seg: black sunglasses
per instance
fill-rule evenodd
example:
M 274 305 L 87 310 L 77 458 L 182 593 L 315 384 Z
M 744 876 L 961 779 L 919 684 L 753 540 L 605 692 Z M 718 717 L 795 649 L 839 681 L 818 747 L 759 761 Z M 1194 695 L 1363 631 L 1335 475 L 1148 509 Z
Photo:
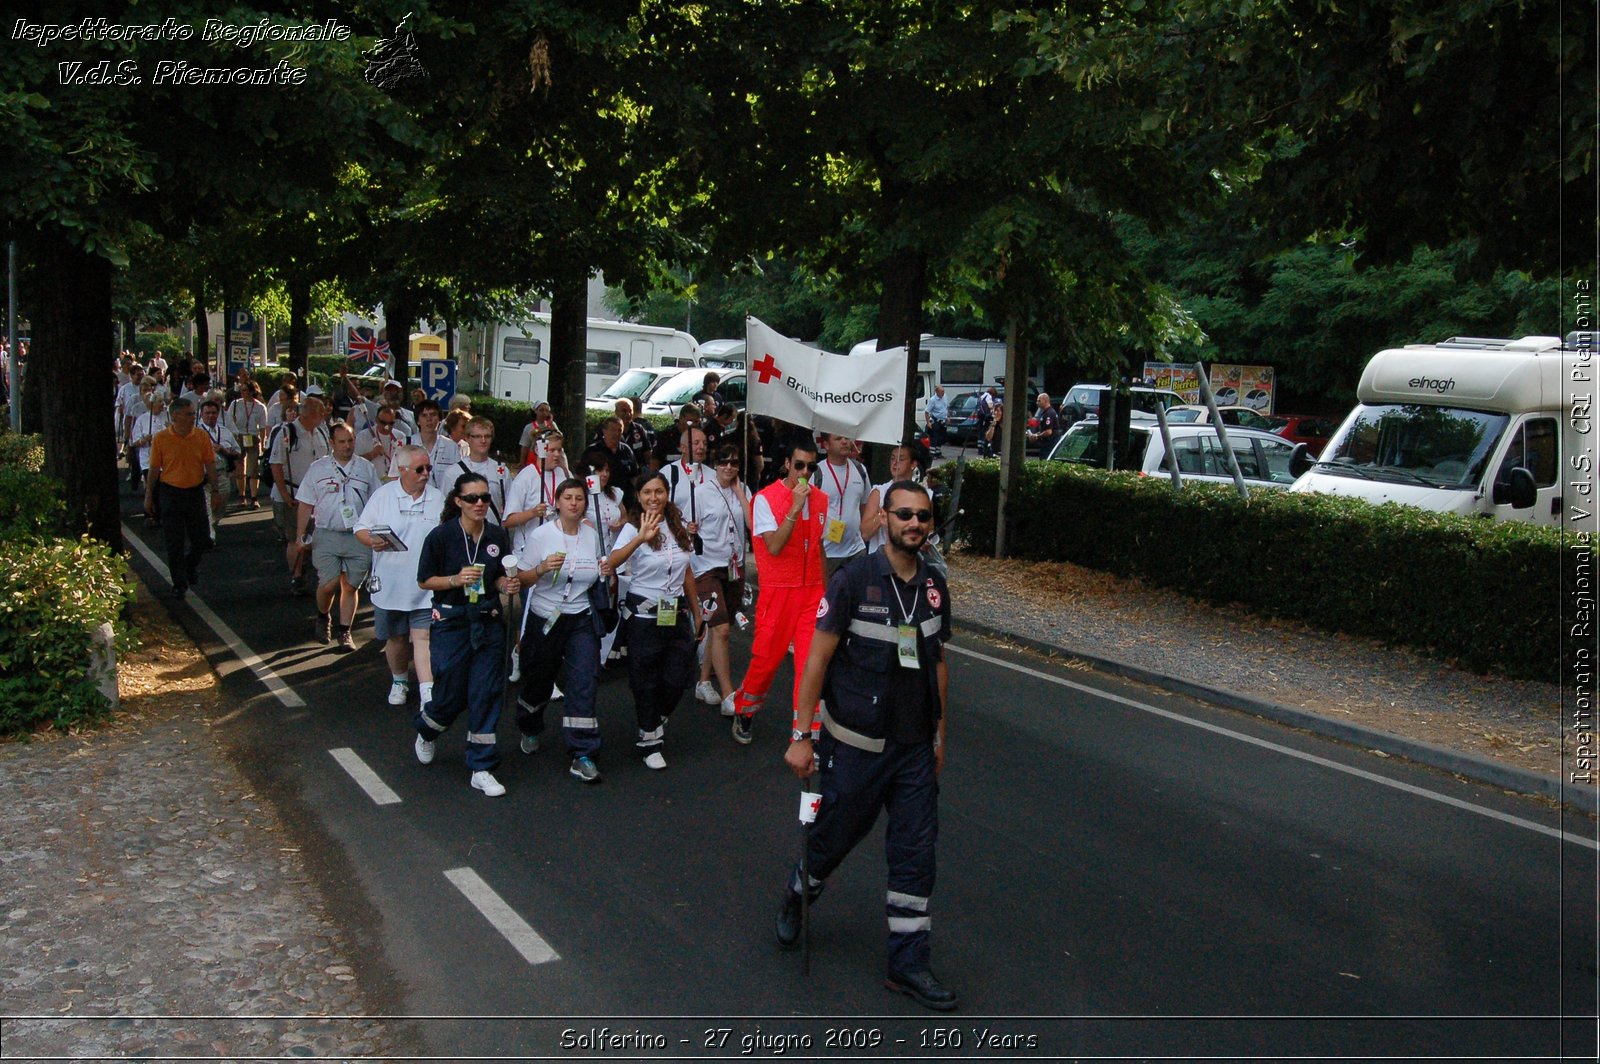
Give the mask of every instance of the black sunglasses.
M 807 461 L 790 459 L 790 468 L 797 472 L 802 472 L 817 468 L 820 465 L 819 461 Z
M 491 496 L 487 493 L 475 493 L 471 494 L 462 494 L 458 496 L 459 500 L 464 503 L 471 504 L 485 504 L 491 501 Z
M 720 461 L 715 464 L 718 466 L 737 466 L 740 464 L 738 458 L 731 458 Z
M 932 509 L 914 509 L 902 507 L 886 511 L 900 520 L 909 522 L 914 519 L 923 523 L 930 523 L 934 516 Z
M 424 465 L 417 466 L 413 468 L 413 472 L 421 474 L 422 473 L 429 473 L 433 468 L 431 464 L 422 464 Z

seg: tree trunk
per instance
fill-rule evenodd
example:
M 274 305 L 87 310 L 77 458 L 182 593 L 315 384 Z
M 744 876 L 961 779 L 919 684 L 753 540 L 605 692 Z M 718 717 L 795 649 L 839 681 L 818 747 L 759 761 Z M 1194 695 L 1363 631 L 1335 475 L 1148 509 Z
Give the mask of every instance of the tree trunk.
M 409 348 L 410 336 L 416 315 L 409 293 L 397 292 L 384 303 L 385 333 L 392 354 L 392 371 L 395 380 L 399 381 L 409 400 L 410 353 Z
M 1005 402 L 1001 424 L 1002 441 L 996 536 L 996 558 L 1005 558 L 1013 551 L 1008 539 L 1008 514 L 1011 497 L 1018 487 L 1025 460 L 1025 435 L 1027 415 L 1028 344 L 1014 316 L 1008 323 Z
M 212 379 L 224 388 L 228 386 L 226 356 L 220 360 L 216 360 L 210 338 L 205 285 L 205 281 L 203 277 L 195 279 L 194 288 L 195 349 L 190 356 L 211 366 L 215 363 Z
M 111 390 L 103 385 L 112 360 L 106 333 L 111 323 L 111 266 L 106 259 L 87 254 L 61 237 L 42 234 L 29 242 L 34 258 L 37 289 L 32 300 L 35 355 L 28 384 L 40 397 L 45 455 L 44 472 L 62 482 L 67 505 L 62 524 L 67 535 L 86 533 L 121 551 L 122 543 Z
M 884 260 L 878 322 L 878 351 L 905 345 L 908 354 L 901 439 L 915 439 L 918 430 L 915 408 L 922 307 L 926 285 L 926 255 L 919 250 L 905 249 L 894 253 Z M 868 456 L 870 473 L 874 482 L 881 482 L 889 476 L 889 448 L 872 447 Z
M 586 444 L 585 414 L 587 291 L 586 273 L 575 271 L 554 288 L 551 300 L 551 344 L 549 381 L 547 398 L 557 423 L 567 437 L 566 452 L 569 456 L 581 455 Z
M 311 284 L 309 280 L 294 278 L 289 285 L 290 307 L 290 341 L 289 366 L 304 381 L 309 381 L 309 365 L 311 294 Z

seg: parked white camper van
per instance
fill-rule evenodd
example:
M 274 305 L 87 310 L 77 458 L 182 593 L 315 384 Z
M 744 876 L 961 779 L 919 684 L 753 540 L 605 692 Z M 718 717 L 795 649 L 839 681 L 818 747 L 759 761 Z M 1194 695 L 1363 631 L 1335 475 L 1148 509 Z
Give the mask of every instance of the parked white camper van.
M 638 367 L 695 367 L 697 343 L 688 333 L 668 328 L 592 318 L 587 320 L 587 346 L 585 396 L 597 396 L 625 370 Z M 490 389 L 494 397 L 527 403 L 548 399 L 550 335 L 550 316 L 542 313 L 523 323 L 504 323 L 494 326 Z
M 960 391 L 981 390 L 992 384 L 1003 384 L 1006 370 L 1006 347 L 1003 339 L 972 340 L 923 334 L 919 340 L 917 381 L 914 397 L 916 424 L 923 425 L 926 400 L 937 385 L 944 385 L 948 397 Z M 877 350 L 877 339 L 869 339 L 853 346 L 848 353 L 854 355 Z
M 1359 405 L 1348 415 L 1314 465 L 1298 446 L 1291 469 L 1300 474 L 1292 490 L 1354 496 L 1377 503 L 1395 502 L 1441 512 L 1559 525 L 1574 499 L 1563 497 L 1563 481 L 1576 479 L 1577 461 L 1592 469 L 1590 405 L 1598 363 L 1592 334 L 1572 334 L 1566 339 L 1535 335 L 1516 340 L 1463 338 L 1382 351 L 1369 360 L 1358 385 Z

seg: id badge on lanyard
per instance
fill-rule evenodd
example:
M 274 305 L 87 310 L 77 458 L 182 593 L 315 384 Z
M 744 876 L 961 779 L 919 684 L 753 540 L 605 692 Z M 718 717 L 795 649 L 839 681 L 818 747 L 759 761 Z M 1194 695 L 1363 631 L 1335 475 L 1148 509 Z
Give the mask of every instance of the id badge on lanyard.
M 656 618 L 657 627 L 671 628 L 677 625 L 679 607 L 677 599 L 670 599 L 664 598 L 657 601 Z
M 919 628 L 910 624 L 902 624 L 897 627 L 897 653 L 900 666 L 915 670 L 920 667 L 918 645 Z

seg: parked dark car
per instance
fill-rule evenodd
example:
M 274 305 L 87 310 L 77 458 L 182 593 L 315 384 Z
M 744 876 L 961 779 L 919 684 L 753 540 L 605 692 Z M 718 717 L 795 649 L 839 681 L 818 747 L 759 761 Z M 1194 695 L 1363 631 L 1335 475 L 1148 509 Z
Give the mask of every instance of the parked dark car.
M 975 445 L 977 430 L 977 405 L 980 392 L 972 391 L 959 393 L 950 400 L 950 409 L 946 425 L 946 443 L 960 447 Z

